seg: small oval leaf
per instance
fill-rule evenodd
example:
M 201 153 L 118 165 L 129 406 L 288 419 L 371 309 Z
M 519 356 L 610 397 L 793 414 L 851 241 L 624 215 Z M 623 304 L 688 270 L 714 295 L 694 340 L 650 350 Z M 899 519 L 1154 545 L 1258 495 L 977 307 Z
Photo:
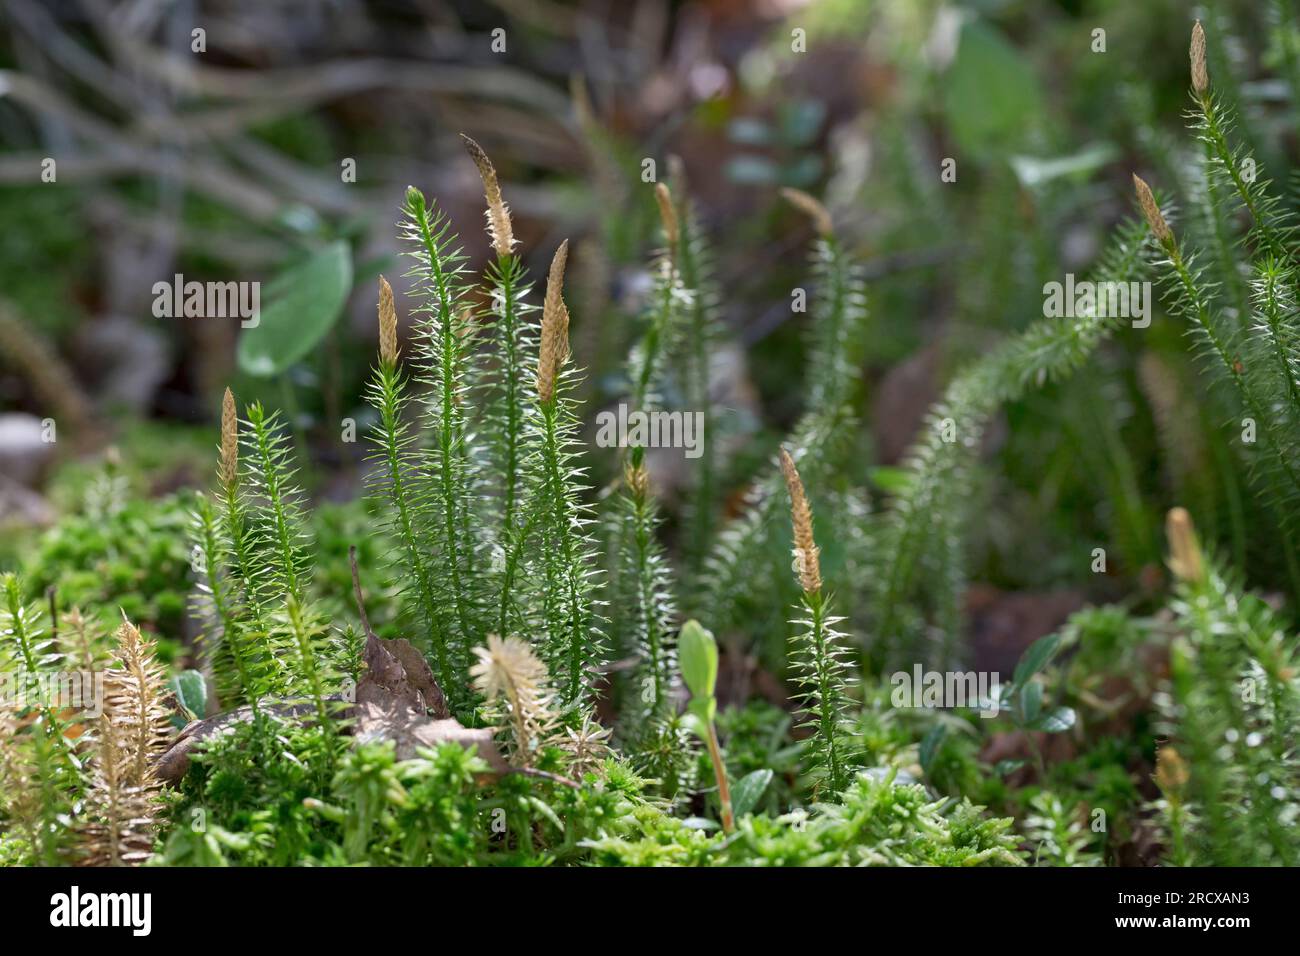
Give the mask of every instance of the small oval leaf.
M 1022 685 L 1046 666 L 1060 649 L 1062 637 L 1058 631 L 1034 641 L 1025 651 L 1016 666 L 1013 676 L 1013 683 L 1018 686 Z
M 1026 724 L 1032 724 L 1038 719 L 1042 712 L 1043 685 L 1036 681 L 1031 681 L 1022 688 L 1020 696 L 1020 709 L 1022 721 Z
M 750 812 L 756 805 L 773 778 L 773 770 L 766 768 L 751 772 L 739 780 L 732 790 L 732 804 L 734 815 L 739 818 Z
M 353 274 L 350 248 L 346 242 L 339 240 L 325 246 L 279 274 L 264 286 L 257 324 L 247 327 L 239 339 L 237 352 L 240 369 L 251 376 L 268 377 L 280 374 L 310 353 L 324 337 L 340 315 L 352 286 Z
M 694 619 L 685 622 L 681 630 L 678 646 L 679 664 L 683 680 L 694 697 L 701 698 L 714 696 L 718 665 L 718 652 L 716 642 L 712 634 Z

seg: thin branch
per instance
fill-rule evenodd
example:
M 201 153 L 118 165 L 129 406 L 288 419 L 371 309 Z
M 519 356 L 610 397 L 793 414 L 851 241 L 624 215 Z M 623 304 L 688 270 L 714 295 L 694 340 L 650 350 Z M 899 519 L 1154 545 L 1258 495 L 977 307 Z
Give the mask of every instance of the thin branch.
M 369 640 L 377 638 L 370 624 L 364 603 L 359 577 L 356 546 L 352 544 L 349 548 L 349 561 L 355 599 L 365 634 Z
M 57 642 L 58 636 L 59 622 L 57 600 L 57 585 L 51 584 L 46 589 L 46 596 L 48 604 L 51 627 L 51 639 Z
M 558 774 L 529 767 L 516 767 L 503 772 L 509 774 L 516 774 L 543 779 L 578 790 L 582 789 L 581 785 L 574 781 Z

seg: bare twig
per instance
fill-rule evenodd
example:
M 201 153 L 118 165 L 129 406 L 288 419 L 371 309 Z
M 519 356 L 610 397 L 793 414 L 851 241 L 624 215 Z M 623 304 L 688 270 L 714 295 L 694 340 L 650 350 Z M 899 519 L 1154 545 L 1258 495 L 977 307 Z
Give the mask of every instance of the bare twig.
M 548 780 L 578 790 L 582 789 L 579 783 L 558 774 L 529 767 L 513 767 L 504 773 L 516 774 Z
M 59 633 L 59 622 L 57 600 L 57 586 L 52 584 L 46 588 L 46 595 L 49 611 L 51 626 L 51 639 L 57 644 Z
M 349 561 L 355 599 L 364 631 L 368 639 L 377 639 L 375 634 L 370 624 L 364 603 L 359 577 L 356 546 L 349 546 Z

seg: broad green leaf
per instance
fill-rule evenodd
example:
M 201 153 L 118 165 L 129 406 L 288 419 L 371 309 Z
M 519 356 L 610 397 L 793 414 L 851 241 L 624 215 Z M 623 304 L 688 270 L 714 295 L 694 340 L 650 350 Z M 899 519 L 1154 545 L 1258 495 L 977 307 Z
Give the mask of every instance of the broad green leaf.
M 716 642 L 711 632 L 692 619 L 686 622 L 681 629 L 678 646 L 679 665 L 684 682 L 694 697 L 712 697 L 715 689 L 718 666 L 718 652 Z
M 258 324 L 245 329 L 239 340 L 237 353 L 240 369 L 251 376 L 269 377 L 280 374 L 310 353 L 324 337 L 340 315 L 352 286 L 353 276 L 351 252 L 346 242 L 339 240 L 323 247 L 281 273 L 265 284 L 262 290 Z
M 166 684 L 175 694 L 179 703 L 188 713 L 192 719 L 200 719 L 206 715 L 207 707 L 207 688 L 202 674 L 195 670 L 186 670 L 170 679 Z
M 1008 150 L 1028 145 L 1033 132 L 1043 122 L 1043 109 L 1037 76 L 1019 52 L 997 29 L 973 18 L 963 25 L 956 54 L 943 82 L 945 111 L 948 124 L 961 151 L 968 154 L 1005 155 Z
M 353 285 L 363 285 L 377 278 L 385 272 L 389 272 L 402 265 L 395 255 L 383 254 L 355 263 L 353 271 Z
M 1036 681 L 1032 681 L 1023 686 L 1020 695 L 1020 708 L 1022 721 L 1026 724 L 1033 724 L 1038 718 L 1042 711 L 1042 705 L 1043 685 Z
M 1040 671 L 1053 658 L 1060 648 L 1062 638 L 1060 632 L 1055 632 L 1037 640 L 1026 649 L 1016 666 L 1013 676 L 1013 684 L 1019 687 Z
M 735 816 L 740 817 L 750 812 L 756 805 L 773 778 L 773 770 L 766 768 L 751 772 L 739 780 L 732 789 L 732 808 Z

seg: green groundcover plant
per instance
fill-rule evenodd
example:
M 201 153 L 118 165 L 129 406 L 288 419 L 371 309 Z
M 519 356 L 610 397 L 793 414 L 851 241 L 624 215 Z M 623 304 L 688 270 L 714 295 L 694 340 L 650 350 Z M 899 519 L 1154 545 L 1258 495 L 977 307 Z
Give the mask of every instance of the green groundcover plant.
M 529 278 L 495 169 L 482 147 L 464 140 L 483 182 L 492 262 L 473 275 L 449 217 L 418 189 L 408 189 L 400 215 L 415 330 L 403 349 L 396 293 L 378 280 L 378 354 L 365 395 L 373 409 L 366 519 L 348 522 L 315 507 L 299 486 L 302 461 L 279 412 L 224 394 L 215 482 L 194 498 L 179 537 L 172 504 L 150 526 L 130 504 L 91 528 L 78 518 L 48 537 L 26 575 L 3 576 L 0 663 L 16 680 L 0 711 L 0 859 L 7 863 L 111 865 L 1092 865 L 1118 862 L 1139 837 L 1167 864 L 1294 864 L 1300 854 L 1296 643 L 1286 606 L 1250 593 L 1181 507 L 1167 513 L 1172 592 L 1142 615 L 1125 607 L 1090 608 L 1028 647 L 1008 681 L 958 709 L 899 705 L 889 675 L 918 661 L 959 664 L 969 514 L 984 435 L 1001 408 L 1076 372 L 1128 321 L 1097 306 L 1037 321 L 957 371 L 883 495 L 867 486 L 858 441 L 873 320 L 864 270 L 824 204 L 798 190 L 785 193 L 815 229 L 806 366 L 799 417 L 737 510 L 726 503 L 710 431 L 726 412 L 711 401 L 716 356 L 726 341 L 708 243 L 681 178 L 653 187 L 663 236 L 644 313 L 625 362 L 623 405 L 652 422 L 703 416 L 705 439 L 671 530 L 652 481 L 647 434 L 630 431 L 614 479 L 596 489 L 565 291 L 568 243 L 558 245 L 540 289 Z M 1300 509 L 1300 272 L 1290 198 L 1257 173 L 1208 74 L 1205 35 L 1198 24 L 1192 37 L 1188 223 L 1135 176 L 1141 219 L 1120 225 L 1093 272 L 1097 284 L 1159 281 L 1171 319 L 1185 324 L 1208 387 L 1188 398 L 1250 437 L 1230 450 L 1272 522 L 1275 565 L 1300 586 L 1293 536 Z M 734 635 L 761 628 L 754 640 L 786 695 L 722 707 L 723 660 L 741 657 Z M 202 630 L 193 659 L 175 660 L 179 586 Z M 69 675 L 88 679 L 102 707 L 68 706 Z M 68 579 L 57 567 L 90 559 L 107 580 Z M 1126 734 L 1106 733 L 1123 709 Z M 1165 671 L 1134 665 L 1156 655 Z M 1127 680 L 1122 700 L 1103 688 Z

